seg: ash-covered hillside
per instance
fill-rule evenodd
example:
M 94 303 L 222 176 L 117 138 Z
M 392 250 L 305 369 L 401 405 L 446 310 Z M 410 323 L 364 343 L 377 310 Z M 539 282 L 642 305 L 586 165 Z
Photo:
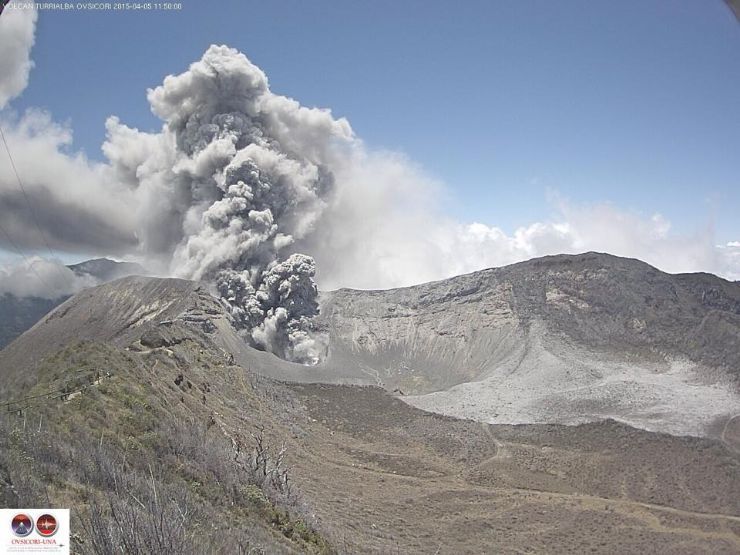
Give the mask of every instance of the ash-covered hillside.
M 8 292 L 0 294 L 0 350 L 31 327 L 52 309 L 66 300 L 70 295 L 53 296 L 53 298 L 43 297 L 36 295 L 21 295 Z M 137 263 L 119 262 L 104 258 L 98 258 L 67 266 L 77 277 L 87 281 L 90 285 L 108 282 L 129 275 L 146 275 L 146 270 Z
M 383 291 L 340 290 L 323 296 L 322 317 L 330 331 L 331 352 L 327 364 L 337 369 L 355 367 L 384 386 L 414 395 L 405 400 L 426 409 L 493 422 L 509 423 L 540 422 L 574 423 L 612 417 L 649 429 L 703 435 L 719 421 L 740 412 L 738 385 L 740 378 L 740 285 L 706 274 L 669 275 L 637 260 L 595 253 L 553 256 L 407 288 Z
M 354 356 L 395 356 L 402 363 L 438 368 L 447 375 L 439 378 L 441 385 L 451 385 L 460 377 L 479 377 L 497 363 L 498 350 L 511 346 L 515 348 L 535 327 L 545 327 L 548 333 L 590 349 L 661 360 L 669 356 L 683 356 L 695 362 L 722 369 L 740 379 L 740 285 L 709 274 L 666 274 L 640 261 L 595 253 L 551 256 L 412 287 L 383 291 L 342 290 L 325 294 L 321 313 L 331 326 L 333 349 L 347 349 Z
M 275 378 L 294 381 L 377 385 L 402 396 L 405 401 L 426 410 L 493 423 L 577 423 L 614 419 L 649 430 L 718 438 L 740 410 L 738 379 L 740 371 L 740 285 L 707 274 L 669 275 L 637 260 L 591 253 L 582 255 L 548 257 L 413 287 L 383 291 L 341 290 L 321 295 L 321 313 L 315 326 L 329 335 L 327 357 L 314 367 L 294 364 L 249 347 L 232 321 L 228 306 L 210 294 L 208 287 L 190 281 L 128 278 L 79 293 L 5 350 L 1 357 L 20 368 L 74 338 L 111 341 L 124 345 L 144 331 L 153 336 L 172 334 L 173 309 L 181 321 L 196 321 L 219 348 L 233 356 L 236 363 Z

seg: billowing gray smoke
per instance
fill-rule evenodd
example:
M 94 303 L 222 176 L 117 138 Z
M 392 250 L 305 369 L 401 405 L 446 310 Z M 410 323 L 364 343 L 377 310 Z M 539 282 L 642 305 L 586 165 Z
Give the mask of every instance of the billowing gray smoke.
M 315 264 L 311 257 L 296 252 L 295 243 L 310 233 L 326 206 L 325 200 L 332 190 L 334 180 L 324 161 L 328 141 L 347 139 L 352 135 L 346 122 L 333 119 L 327 112 L 302 108 L 294 101 L 271 93 L 263 72 L 234 49 L 213 46 L 186 73 L 166 78 L 163 85 L 148 92 L 153 111 L 166 122 L 163 141 L 170 139 L 172 165 L 159 176 L 171 197 L 174 225 L 184 233 L 175 239 L 171 270 L 177 275 L 213 283 L 249 343 L 292 361 L 313 364 L 320 359 L 325 343 L 312 326 L 312 318 L 318 314 L 317 288 L 314 282 Z M 136 171 L 136 180 L 142 180 L 141 164 Z
M 314 260 L 308 256 L 294 253 L 282 262 L 273 261 L 253 279 L 250 271 L 222 270 L 217 277 L 217 287 L 221 297 L 227 301 L 238 325 L 244 329 L 249 330 L 252 343 L 263 348 L 268 348 L 290 360 L 316 364 L 325 347 L 324 338 L 313 329 L 311 318 L 318 314 L 317 289 L 313 279 L 315 272 Z

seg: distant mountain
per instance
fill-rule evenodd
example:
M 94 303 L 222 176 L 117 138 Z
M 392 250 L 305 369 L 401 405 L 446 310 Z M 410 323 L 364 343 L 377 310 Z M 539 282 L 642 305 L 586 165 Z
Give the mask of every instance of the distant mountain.
M 147 271 L 140 265 L 136 263 L 126 262 L 119 262 L 104 258 L 98 258 L 66 266 L 79 275 L 89 275 L 95 277 L 102 283 L 110 281 L 130 275 L 146 275 Z
M 65 296 L 55 299 L 48 299 L 37 297 L 20 297 L 7 293 L 0 296 L 0 350 L 28 329 L 52 309 L 66 300 L 70 296 Z M 137 263 L 119 262 L 104 258 L 99 258 L 67 266 L 79 276 L 92 276 L 99 283 L 104 283 L 127 275 L 146 274 L 146 270 Z

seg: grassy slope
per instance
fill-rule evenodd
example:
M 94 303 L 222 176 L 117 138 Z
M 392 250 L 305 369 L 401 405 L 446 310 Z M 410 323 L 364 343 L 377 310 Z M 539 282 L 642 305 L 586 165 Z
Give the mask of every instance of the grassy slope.
M 44 360 L 39 370 L 40 382 L 24 392 L 26 397 L 55 393 L 13 405 L 3 414 L 0 456 L 1 473 L 13 488 L 5 487 L 6 503 L 22 506 L 48 505 L 72 507 L 77 549 L 84 552 L 104 552 L 114 544 L 128 542 L 127 547 L 134 552 L 168 551 L 201 553 L 214 550 L 237 553 L 263 549 L 270 552 L 330 552 L 328 544 L 301 519 L 297 498 L 260 484 L 246 467 L 249 452 L 246 440 L 244 452 L 236 459 L 232 444 L 222 428 L 217 408 L 223 410 L 204 379 L 189 380 L 205 376 L 214 360 L 197 350 L 201 372 L 195 372 L 178 386 L 173 383 L 179 373 L 176 361 L 163 352 L 146 357 L 94 342 L 77 343 Z M 244 380 L 229 384 L 231 411 L 252 416 L 260 403 L 259 394 Z M 141 538 L 125 538 L 113 530 L 106 539 L 101 530 L 113 525 L 112 513 L 125 522 L 138 522 Z M 161 518 L 167 525 L 149 530 L 143 523 Z M 244 428 L 262 424 L 245 417 Z M 183 352 L 194 346 L 182 345 Z

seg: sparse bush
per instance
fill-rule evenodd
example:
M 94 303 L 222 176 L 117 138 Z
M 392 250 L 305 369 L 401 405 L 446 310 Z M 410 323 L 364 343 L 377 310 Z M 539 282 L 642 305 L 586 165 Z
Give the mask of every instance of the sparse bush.
M 287 498 L 291 498 L 291 485 L 289 481 L 289 473 L 285 463 L 287 447 L 284 442 L 276 452 L 271 451 L 265 440 L 263 426 L 256 433 L 252 433 L 253 443 L 252 450 L 247 463 L 250 480 L 261 488 L 266 494 L 275 493 Z
M 88 429 L 57 417 L 62 437 L 47 429 L 41 409 L 38 417 L 7 415 L 0 416 L 0 477 L 4 483 L 4 498 L 19 506 L 52 506 L 55 493 L 64 490 L 76 499 L 73 512 L 74 547 L 78 553 L 116 554 L 229 552 L 234 553 L 262 553 L 261 545 L 272 545 L 274 541 L 253 523 L 260 521 L 312 552 L 332 552 L 327 544 L 304 519 L 292 517 L 291 513 L 305 514 L 292 489 L 286 462 L 287 446 L 271 449 L 262 428 L 250 436 L 250 442 L 243 447 L 226 436 L 214 422 L 202 422 L 196 419 L 149 419 L 150 413 L 129 389 L 126 396 L 130 402 L 116 418 L 117 425 L 131 423 L 131 414 L 146 414 L 149 430 L 136 436 L 106 435 L 106 430 Z M 229 535 L 217 529 L 228 525 Z
M 85 553 L 256 553 L 270 551 L 287 537 L 307 552 L 332 552 L 326 543 L 311 527 L 310 513 L 294 491 L 287 466 L 288 447 L 260 428 L 252 435 L 227 427 L 220 416 L 197 403 L 195 407 L 159 388 L 169 385 L 181 367 L 165 356 L 158 364 L 173 371 L 160 385 L 147 382 L 148 369 L 155 361 L 132 361 L 127 353 L 92 343 L 79 343 L 44 360 L 38 374 L 40 379 L 23 393 L 38 400 L 0 414 L 0 498 L 5 506 L 52 506 L 61 504 L 72 507 L 74 552 Z M 97 379 L 99 368 L 102 379 L 97 384 L 76 378 L 83 375 Z M 51 391 L 61 391 L 56 397 L 42 395 Z

